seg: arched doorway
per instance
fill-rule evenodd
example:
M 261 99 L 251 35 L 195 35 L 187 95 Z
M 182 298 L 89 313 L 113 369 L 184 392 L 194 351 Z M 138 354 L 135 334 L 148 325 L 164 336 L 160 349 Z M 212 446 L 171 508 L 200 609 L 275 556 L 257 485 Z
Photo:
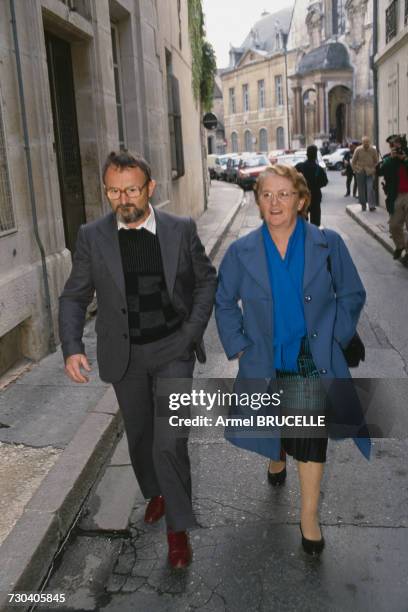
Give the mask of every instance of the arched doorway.
M 331 89 L 328 95 L 329 117 L 329 128 L 330 140 L 341 144 L 351 138 L 350 117 L 352 94 L 351 90 L 345 86 L 339 85 Z

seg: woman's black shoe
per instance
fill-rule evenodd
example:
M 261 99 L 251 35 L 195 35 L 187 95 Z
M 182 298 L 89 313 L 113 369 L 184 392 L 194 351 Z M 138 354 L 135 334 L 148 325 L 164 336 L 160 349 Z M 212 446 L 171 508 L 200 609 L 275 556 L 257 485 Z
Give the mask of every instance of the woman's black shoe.
M 286 466 L 283 470 L 277 473 L 271 473 L 268 468 L 268 479 L 269 483 L 273 486 L 278 486 L 283 485 L 286 479 Z
M 302 537 L 302 546 L 305 552 L 310 555 L 315 556 L 319 555 L 322 552 L 325 545 L 325 541 L 323 535 L 320 540 L 310 540 L 305 538 L 303 534 L 301 524 L 299 524 Z

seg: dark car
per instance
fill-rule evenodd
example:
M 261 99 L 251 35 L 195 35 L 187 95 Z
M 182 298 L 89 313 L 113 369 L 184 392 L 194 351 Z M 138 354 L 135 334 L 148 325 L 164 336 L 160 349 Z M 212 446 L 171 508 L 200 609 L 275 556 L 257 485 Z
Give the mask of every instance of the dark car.
M 254 156 L 245 158 L 241 160 L 241 164 L 237 173 L 237 183 L 244 189 L 248 189 L 252 188 L 259 174 L 271 165 L 266 156 L 262 155 L 256 155 Z

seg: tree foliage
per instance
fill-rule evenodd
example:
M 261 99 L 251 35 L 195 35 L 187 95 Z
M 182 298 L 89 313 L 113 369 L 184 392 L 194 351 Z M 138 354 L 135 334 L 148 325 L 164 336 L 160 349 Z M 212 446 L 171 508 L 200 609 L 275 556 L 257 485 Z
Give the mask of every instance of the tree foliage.
M 214 85 L 214 79 L 216 71 L 216 60 L 214 50 L 211 44 L 205 39 L 204 18 L 202 8 L 201 0 L 188 0 L 188 9 L 189 31 L 192 54 L 192 86 L 195 99 L 200 101 L 205 111 L 209 111 L 212 105 Z

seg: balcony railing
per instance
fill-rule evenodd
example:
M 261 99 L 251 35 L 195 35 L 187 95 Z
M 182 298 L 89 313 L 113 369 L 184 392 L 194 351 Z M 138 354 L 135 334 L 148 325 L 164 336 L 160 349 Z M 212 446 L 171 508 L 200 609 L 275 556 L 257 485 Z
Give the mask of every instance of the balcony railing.
M 396 36 L 397 32 L 398 20 L 398 0 L 393 0 L 386 10 L 386 43 L 388 43 L 392 38 Z

